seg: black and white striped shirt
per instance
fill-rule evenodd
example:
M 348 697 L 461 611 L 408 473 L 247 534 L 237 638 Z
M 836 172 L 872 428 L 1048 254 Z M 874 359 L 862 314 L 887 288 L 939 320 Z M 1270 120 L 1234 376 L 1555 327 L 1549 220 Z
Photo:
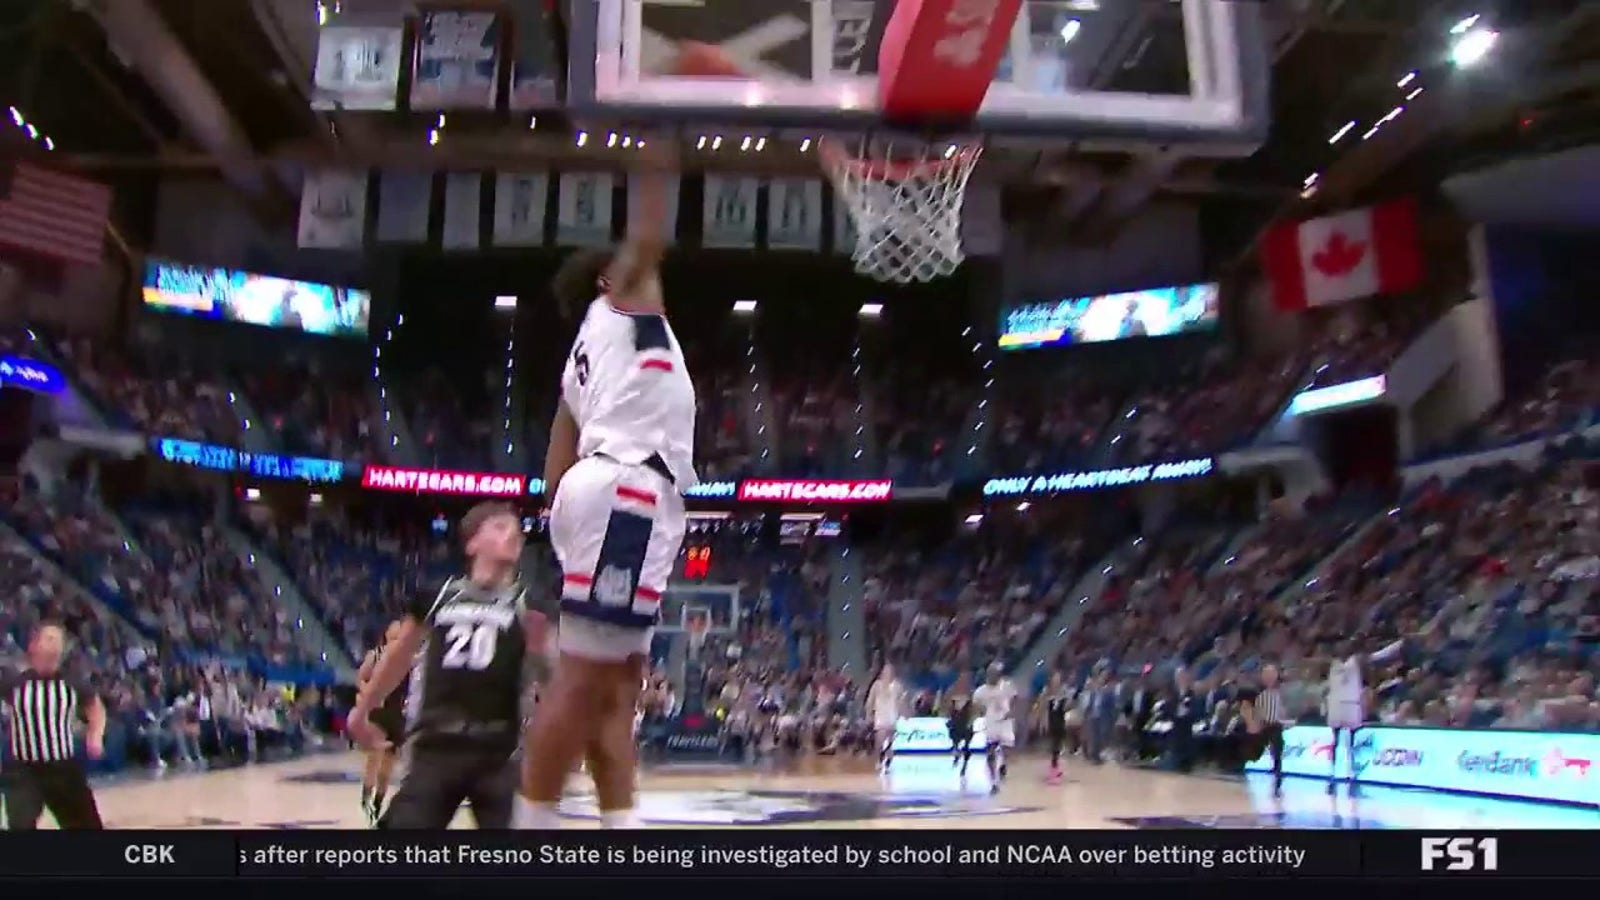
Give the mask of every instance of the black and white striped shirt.
M 1256 699 L 1257 712 L 1261 721 L 1265 723 L 1280 723 L 1284 722 L 1283 709 L 1283 704 L 1280 691 L 1277 687 L 1262 688 Z
M 0 674 L 0 699 L 6 707 L 11 759 L 21 764 L 71 761 L 75 757 L 74 726 L 95 695 L 80 681 L 60 675 L 40 675 L 31 671 Z

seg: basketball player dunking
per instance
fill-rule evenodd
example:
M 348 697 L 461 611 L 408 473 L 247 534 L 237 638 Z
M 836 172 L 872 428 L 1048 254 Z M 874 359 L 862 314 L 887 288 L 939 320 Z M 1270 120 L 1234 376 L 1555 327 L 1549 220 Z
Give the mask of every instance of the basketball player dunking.
M 867 702 L 873 721 L 874 740 L 878 750 L 878 767 L 881 772 L 887 772 L 893 761 L 893 745 L 897 724 L 905 707 L 905 690 L 896 678 L 892 665 L 884 664 L 878 678 L 869 689 Z
M 370 824 L 375 826 L 382 813 L 398 748 L 404 743 L 404 719 L 403 704 L 407 684 L 403 681 L 399 689 L 391 692 L 381 707 L 372 713 L 371 722 L 381 733 L 385 745 L 367 750 L 361 792 L 362 811 Z M 387 627 L 382 644 L 368 651 L 358 673 L 358 690 L 367 690 L 374 672 L 385 651 L 393 646 L 401 628 L 402 620 L 396 620 Z
M 561 398 L 551 431 L 544 478 L 551 494 L 550 535 L 562 572 L 559 662 L 529 726 L 522 786 L 514 819 L 518 828 L 558 828 L 557 806 L 566 777 L 582 759 L 595 782 L 602 828 L 639 828 L 635 808 L 636 748 L 633 725 L 659 606 L 687 526 L 682 493 L 697 481 L 692 462 L 696 399 L 683 353 L 666 319 L 658 266 L 663 248 L 668 179 L 659 167 L 635 179 L 641 195 L 630 219 L 625 243 L 612 254 L 581 253 L 567 260 L 553 285 L 557 300 L 570 308 L 591 297 L 561 379 Z M 651 141 L 656 153 L 666 141 Z

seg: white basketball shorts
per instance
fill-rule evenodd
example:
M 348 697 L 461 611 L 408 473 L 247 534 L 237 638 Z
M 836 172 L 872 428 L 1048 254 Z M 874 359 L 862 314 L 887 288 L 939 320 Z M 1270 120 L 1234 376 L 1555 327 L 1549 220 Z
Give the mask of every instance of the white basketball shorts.
M 649 467 L 624 464 L 605 457 L 593 456 L 579 460 L 562 478 L 550 509 L 550 538 L 562 571 L 562 612 L 558 641 L 561 652 L 582 658 L 608 662 L 621 661 L 635 654 L 648 654 L 661 602 L 686 530 L 684 498 L 670 481 Z
M 1351 729 L 1359 727 L 1364 724 L 1363 705 L 1359 702 L 1352 703 L 1342 702 L 1328 705 L 1328 726 L 1334 728 L 1344 728 Z
M 1015 747 L 1015 726 L 1012 720 L 1000 720 L 1002 721 L 986 722 L 984 732 L 986 739 L 990 745 L 996 745 L 1007 748 Z

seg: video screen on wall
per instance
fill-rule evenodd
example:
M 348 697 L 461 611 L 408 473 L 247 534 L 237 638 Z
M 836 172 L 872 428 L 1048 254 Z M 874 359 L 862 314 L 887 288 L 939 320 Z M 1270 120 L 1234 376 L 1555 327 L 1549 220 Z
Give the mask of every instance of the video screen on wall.
M 1218 318 L 1219 286 L 1215 283 L 1202 283 L 1024 304 L 1007 308 L 1002 315 L 999 344 L 1002 349 L 1016 350 L 1056 345 L 1070 345 L 1172 335 L 1214 329 Z
M 366 291 L 209 266 L 186 264 L 163 260 L 152 260 L 147 263 L 142 293 L 145 306 L 159 311 L 274 328 L 294 329 L 317 335 L 363 338 L 369 333 L 370 293 Z

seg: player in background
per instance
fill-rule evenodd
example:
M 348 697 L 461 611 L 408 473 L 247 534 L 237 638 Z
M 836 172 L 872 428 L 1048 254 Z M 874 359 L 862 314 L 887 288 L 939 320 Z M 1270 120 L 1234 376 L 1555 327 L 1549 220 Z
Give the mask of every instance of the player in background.
M 968 673 L 961 672 L 945 699 L 947 730 L 951 739 L 952 767 L 959 767 L 960 778 L 965 780 L 972 753 L 971 745 L 974 735 L 974 718 L 975 714 Z
M 906 697 L 905 690 L 896 678 L 892 665 L 885 663 L 880 671 L 879 678 L 870 686 L 867 701 L 868 709 L 872 719 L 874 740 L 878 750 L 878 767 L 880 772 L 887 772 L 893 759 L 893 743 L 898 722 L 904 710 Z
M 476 504 L 462 519 L 461 532 L 469 565 L 465 574 L 449 578 L 437 591 L 417 595 L 350 714 L 351 733 L 369 747 L 384 747 L 387 743 L 370 719 L 412 671 L 405 704 L 407 769 L 378 827 L 399 830 L 447 828 L 463 802 L 469 803 L 479 828 L 502 829 L 510 825 L 517 774 L 514 758 L 522 731 L 527 654 L 542 652 L 549 625 L 541 614 L 528 608 L 528 592 L 517 576 L 524 540 L 521 518 L 509 504 L 490 502 Z
M 403 704 L 409 675 L 399 688 L 392 692 L 381 707 L 373 712 L 371 722 L 382 734 L 384 746 L 367 749 L 364 768 L 361 795 L 362 812 L 370 825 L 376 825 L 383 809 L 398 749 L 404 742 L 404 715 Z M 402 620 L 395 620 L 388 625 L 382 643 L 368 651 L 358 672 L 358 690 L 366 690 L 384 652 L 393 645 L 401 628 Z
M 550 538 L 562 570 L 559 662 L 529 726 L 523 776 L 515 820 L 518 828 L 545 829 L 559 827 L 557 808 L 564 782 L 581 758 L 594 778 L 602 828 L 639 828 L 635 804 L 637 753 L 633 725 L 659 609 L 687 524 L 682 493 L 697 482 L 692 463 L 696 400 L 682 350 L 667 321 L 658 269 L 665 241 L 667 194 L 677 182 L 664 171 L 671 163 L 663 141 L 651 141 L 650 158 L 629 187 L 639 192 L 623 244 L 613 253 L 581 253 L 567 259 L 552 288 L 558 302 L 569 308 L 588 302 L 561 379 L 561 400 L 551 428 L 544 480 L 551 495 Z
M 1067 738 L 1067 718 L 1074 705 L 1075 698 L 1072 691 L 1066 684 L 1061 673 L 1057 671 L 1051 674 L 1046 690 L 1042 698 L 1045 729 L 1049 742 L 1051 758 L 1047 779 L 1049 784 L 1060 784 L 1063 777 L 1061 762 Z
M 1336 793 L 1339 775 L 1337 762 L 1342 739 L 1353 740 L 1354 730 L 1364 725 L 1366 701 L 1363 673 L 1363 667 L 1368 663 L 1383 663 L 1399 655 L 1405 645 L 1402 638 L 1370 654 L 1363 654 L 1358 651 L 1354 640 L 1342 641 L 1334 659 L 1330 662 L 1325 694 L 1326 716 L 1332 735 L 1332 747 L 1330 751 L 1330 779 L 1326 792 L 1331 795 Z M 1350 792 L 1353 796 L 1358 792 L 1356 783 L 1351 782 Z
M 991 793 L 998 793 L 1007 773 L 1006 752 L 1015 746 L 1015 726 L 1014 711 L 1019 693 L 1010 679 L 1004 676 L 1002 664 L 997 661 L 988 666 L 987 681 L 974 692 L 973 702 L 983 716 L 987 747 L 986 755 L 991 784 Z

